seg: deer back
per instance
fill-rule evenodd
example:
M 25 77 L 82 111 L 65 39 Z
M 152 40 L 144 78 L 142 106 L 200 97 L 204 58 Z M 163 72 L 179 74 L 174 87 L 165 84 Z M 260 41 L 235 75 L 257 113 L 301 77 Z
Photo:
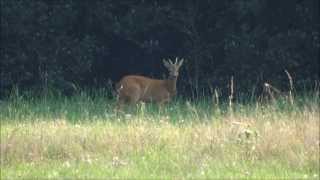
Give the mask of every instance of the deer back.
M 124 100 L 132 102 L 143 101 L 147 102 L 151 101 L 160 102 L 166 100 L 170 97 L 170 93 L 168 89 L 167 84 L 165 80 L 160 80 L 148 78 L 149 77 L 139 76 L 130 75 L 128 76 L 123 77 L 117 85 L 117 90 L 119 98 L 126 99 Z

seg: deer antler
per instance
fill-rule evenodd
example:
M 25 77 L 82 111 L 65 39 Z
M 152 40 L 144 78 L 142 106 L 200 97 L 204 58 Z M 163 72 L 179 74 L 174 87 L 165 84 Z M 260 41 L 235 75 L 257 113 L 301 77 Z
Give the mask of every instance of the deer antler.
M 171 59 L 165 60 L 164 58 L 163 62 L 166 67 L 173 67 L 171 66 L 180 67 L 181 66 L 184 60 L 185 59 L 181 59 L 180 62 L 177 56 L 175 59 L 175 60 L 174 64 L 173 61 Z

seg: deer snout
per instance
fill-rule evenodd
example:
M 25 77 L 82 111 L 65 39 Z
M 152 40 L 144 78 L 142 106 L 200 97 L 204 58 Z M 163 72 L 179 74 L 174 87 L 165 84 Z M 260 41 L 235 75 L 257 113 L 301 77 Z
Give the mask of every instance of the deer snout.
M 175 78 L 179 76 L 179 72 L 172 72 L 169 74 L 170 76 Z

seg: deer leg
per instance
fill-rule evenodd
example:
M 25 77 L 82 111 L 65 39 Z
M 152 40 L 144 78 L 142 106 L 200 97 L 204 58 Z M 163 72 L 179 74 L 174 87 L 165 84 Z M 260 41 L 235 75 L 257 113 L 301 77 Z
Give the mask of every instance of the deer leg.
M 118 98 L 117 103 L 115 109 L 116 112 L 122 111 L 123 107 L 125 103 L 125 99 L 123 98 Z
M 130 96 L 128 100 L 128 104 L 132 105 L 136 105 L 139 100 L 139 97 L 135 96 Z
M 131 95 L 127 96 L 127 100 L 129 104 L 134 105 L 139 101 L 140 97 L 140 88 L 136 87 L 135 88 L 131 88 L 130 94 Z
M 170 98 L 168 97 L 162 100 L 157 103 L 159 107 L 160 111 L 161 112 L 164 108 L 167 103 L 168 105 L 168 103 L 170 100 Z

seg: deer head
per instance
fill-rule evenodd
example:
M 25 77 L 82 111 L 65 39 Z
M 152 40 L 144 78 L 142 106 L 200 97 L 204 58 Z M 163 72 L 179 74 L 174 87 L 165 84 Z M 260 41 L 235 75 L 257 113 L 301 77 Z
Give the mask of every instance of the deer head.
M 163 59 L 164 66 L 168 69 L 169 73 L 169 79 L 171 78 L 175 78 L 178 77 L 179 73 L 179 68 L 181 67 L 184 60 L 182 58 L 178 63 L 178 59 L 177 57 L 174 64 L 170 59 L 168 61 L 164 60 Z
M 133 75 L 129 75 L 122 78 L 116 86 L 117 91 L 118 95 L 118 108 L 122 104 L 127 103 L 125 102 L 131 103 L 135 103 L 139 101 L 149 102 L 152 101 L 161 104 L 165 103 L 170 101 L 172 97 L 176 94 L 176 84 L 179 73 L 179 70 L 184 60 L 183 59 L 179 61 L 177 57 L 174 64 L 171 60 L 163 60 L 164 66 L 168 69 L 169 73 L 169 78 L 164 80 L 154 79 L 143 76 Z

